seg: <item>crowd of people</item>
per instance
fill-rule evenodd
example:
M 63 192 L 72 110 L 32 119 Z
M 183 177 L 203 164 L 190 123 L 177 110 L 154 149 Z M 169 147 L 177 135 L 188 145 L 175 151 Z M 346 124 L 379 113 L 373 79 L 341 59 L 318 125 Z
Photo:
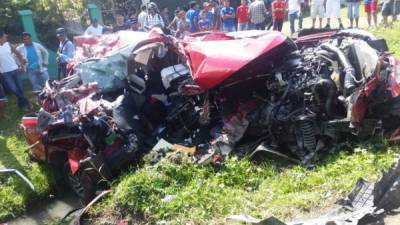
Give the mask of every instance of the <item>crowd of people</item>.
M 311 28 L 316 28 L 316 21 L 319 20 L 319 28 L 331 29 L 331 19 L 338 19 L 339 29 L 344 29 L 341 13 L 341 9 L 344 2 L 347 7 L 349 23 L 349 28 L 359 28 L 360 9 L 361 1 L 364 3 L 364 10 L 367 16 L 367 21 L 369 26 L 378 26 L 377 16 L 379 5 L 377 0 L 242 0 L 240 5 L 236 9 L 231 6 L 230 0 L 208 0 L 201 4 L 195 1 L 190 2 L 186 7 L 177 6 L 173 16 L 171 15 L 167 7 L 160 9 L 153 2 L 142 6 L 141 11 L 138 16 L 125 20 L 124 16 L 119 14 L 116 17 L 116 23 L 112 28 L 98 25 L 96 20 L 91 22 L 102 29 L 93 28 L 93 24 L 87 28 L 86 34 L 98 34 L 130 29 L 131 30 L 146 32 L 153 27 L 160 27 L 165 31 L 173 33 L 178 37 L 182 37 L 186 34 L 197 32 L 201 32 L 214 30 L 228 32 L 255 29 L 259 30 L 270 29 L 281 31 L 285 18 L 288 18 L 291 33 L 296 32 L 296 20 L 298 20 L 298 29 L 303 29 L 303 17 L 304 13 L 309 11 L 312 19 L 312 24 Z M 384 0 L 380 3 L 384 25 L 389 25 L 388 18 L 392 16 L 392 21 L 395 21 L 400 13 L 400 0 Z M 325 24 L 322 23 L 325 18 L 326 20 Z
M 96 19 L 92 19 L 83 35 L 98 35 L 127 30 L 146 32 L 156 27 L 162 29 L 164 33 L 176 35 L 179 39 L 190 33 L 212 31 L 221 31 L 226 32 L 252 30 L 267 30 L 271 29 L 281 31 L 285 17 L 289 20 L 291 33 L 295 33 L 295 23 L 298 18 L 298 28 L 302 30 L 303 14 L 306 8 L 305 0 L 241 0 L 241 4 L 236 9 L 231 6 L 230 0 L 209 0 L 200 5 L 197 1 L 190 2 L 187 7 L 177 7 L 172 17 L 167 7 L 160 9 L 154 2 L 141 6 L 141 11 L 137 16 L 127 19 L 120 13 L 116 13 L 114 25 L 110 26 L 101 25 Z M 3 88 L 9 93 L 14 94 L 18 99 L 18 106 L 22 109 L 30 104 L 24 94 L 20 73 L 25 70 L 30 81 L 33 91 L 40 91 L 49 78 L 47 70 L 49 54 L 41 44 L 33 42 L 30 34 L 25 32 L 21 35 L 24 43 L 15 48 L 7 40 L 7 35 L 0 30 L 0 102 L 5 99 Z M 319 21 L 319 28 L 330 28 L 331 17 L 337 18 L 340 28 L 344 28 L 341 17 L 341 0 L 309 0 L 310 13 L 312 20 L 312 28 L 315 28 L 317 17 Z M 75 50 L 73 42 L 69 40 L 65 28 L 60 28 L 55 31 L 59 42 L 57 58 L 59 78 L 67 76 L 67 64 L 74 58 Z M 392 16 L 392 21 L 395 21 L 400 13 L 400 0 L 383 0 L 382 9 L 383 24 L 388 26 L 388 17 Z M 347 0 L 347 5 L 350 28 L 359 28 L 360 0 Z M 369 26 L 377 25 L 378 0 L 363 0 Z M 323 27 L 323 18 L 326 18 L 326 23 Z

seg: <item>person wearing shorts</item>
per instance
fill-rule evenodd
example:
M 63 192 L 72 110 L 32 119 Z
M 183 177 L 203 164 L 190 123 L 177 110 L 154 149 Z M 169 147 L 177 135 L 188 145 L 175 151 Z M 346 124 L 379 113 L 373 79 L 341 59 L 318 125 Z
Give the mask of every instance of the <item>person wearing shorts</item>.
M 383 4 L 382 9 L 383 22 L 385 26 L 388 26 L 388 17 L 391 16 L 392 16 L 392 22 L 395 22 L 397 19 L 397 15 L 399 15 L 400 13 L 400 0 L 385 0 Z
M 312 20 L 312 29 L 316 28 L 315 27 L 316 19 L 318 16 L 319 20 L 319 27 L 321 30 L 322 26 L 323 18 L 325 13 L 324 0 L 311 0 L 310 7 L 311 5 L 311 12 L 310 12 Z
M 358 0 L 347 0 L 348 12 L 348 17 L 350 21 L 350 29 L 353 28 L 354 20 L 355 22 L 355 28 L 358 28 L 359 22 L 359 9 L 360 1 Z
M 326 0 L 326 5 L 325 10 L 326 8 L 326 13 L 327 23 L 325 27 L 326 29 L 330 29 L 331 28 L 330 25 L 331 17 L 336 17 L 338 20 L 339 25 L 339 29 L 344 29 L 341 19 L 341 11 L 340 13 L 341 5 L 341 0 Z
M 373 18 L 374 25 L 377 26 L 377 0 L 364 0 L 364 8 L 367 15 L 368 26 L 371 27 L 371 18 Z

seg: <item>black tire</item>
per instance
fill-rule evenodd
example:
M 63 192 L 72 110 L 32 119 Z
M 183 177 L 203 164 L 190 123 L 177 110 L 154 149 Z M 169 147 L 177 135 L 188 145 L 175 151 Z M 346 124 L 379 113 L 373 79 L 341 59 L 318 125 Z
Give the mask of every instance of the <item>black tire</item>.
M 96 187 L 88 175 L 85 174 L 82 170 L 78 170 L 75 174 L 72 174 L 68 160 L 64 165 L 64 176 L 67 183 L 69 187 L 74 193 L 76 195 L 86 204 L 88 203 L 95 197 Z

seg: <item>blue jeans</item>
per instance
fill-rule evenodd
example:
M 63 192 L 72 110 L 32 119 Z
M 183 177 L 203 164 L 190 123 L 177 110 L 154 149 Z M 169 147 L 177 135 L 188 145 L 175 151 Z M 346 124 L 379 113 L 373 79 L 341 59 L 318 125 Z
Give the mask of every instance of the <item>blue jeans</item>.
M 244 31 L 249 30 L 249 23 L 245 22 L 247 23 L 238 23 L 238 31 Z
M 254 30 L 265 30 L 266 23 L 264 20 L 264 22 L 257 24 L 252 23 L 251 25 L 251 29 Z
M 18 70 L 14 70 L 14 71 L 3 73 L 0 75 L 3 77 L 4 81 L 10 90 L 18 99 L 18 107 L 21 108 L 22 108 L 28 104 L 28 100 L 25 98 L 23 90 L 23 86 L 22 81 L 20 76 L 20 72 Z
M 295 19 L 298 18 L 299 20 L 299 25 L 298 23 L 299 29 L 303 29 L 302 28 L 303 17 L 302 16 L 298 16 L 298 12 L 294 12 L 296 13 L 289 14 L 290 29 L 292 34 L 295 32 Z
M 226 32 L 235 32 L 236 31 L 235 26 L 227 26 L 223 25 L 223 31 Z
M 358 2 L 347 2 L 348 8 L 348 18 L 350 19 L 354 19 L 359 18 L 359 7 L 360 3 Z
M 32 86 L 33 91 L 39 91 L 44 88 L 45 83 L 46 83 L 49 78 L 49 76 L 47 70 L 40 72 L 40 69 L 28 69 L 27 71 L 30 82 Z

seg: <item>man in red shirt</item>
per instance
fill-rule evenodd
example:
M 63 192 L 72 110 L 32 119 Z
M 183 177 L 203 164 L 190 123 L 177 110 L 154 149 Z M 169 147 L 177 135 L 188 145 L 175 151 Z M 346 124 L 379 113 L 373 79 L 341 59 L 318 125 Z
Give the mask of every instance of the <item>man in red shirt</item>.
M 238 19 L 238 31 L 244 31 L 249 29 L 249 13 L 248 15 L 249 8 L 247 4 L 247 0 L 242 0 L 241 3 L 241 4 L 237 9 L 237 10 L 236 14 Z
M 277 0 L 272 3 L 272 9 L 273 25 L 273 29 L 281 32 L 284 20 L 285 11 L 286 7 L 286 4 L 284 0 Z

